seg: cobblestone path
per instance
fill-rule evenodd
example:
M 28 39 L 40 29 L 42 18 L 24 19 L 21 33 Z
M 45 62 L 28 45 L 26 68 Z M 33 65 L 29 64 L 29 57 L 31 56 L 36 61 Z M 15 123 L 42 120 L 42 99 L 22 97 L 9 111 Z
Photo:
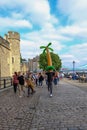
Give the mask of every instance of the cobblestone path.
M 47 91 L 47 87 L 48 86 L 44 85 L 43 88 L 38 87 L 34 89 L 36 89 L 36 93 L 28 98 L 27 96 L 20 98 L 14 94 L 12 89 L 8 90 L 5 91 L 0 93 L 0 130 L 87 130 L 87 91 L 84 91 L 78 87 L 72 85 L 62 80 L 61 80 L 58 86 L 54 86 L 53 89 L 53 97 L 50 98 L 49 96 L 49 92 Z

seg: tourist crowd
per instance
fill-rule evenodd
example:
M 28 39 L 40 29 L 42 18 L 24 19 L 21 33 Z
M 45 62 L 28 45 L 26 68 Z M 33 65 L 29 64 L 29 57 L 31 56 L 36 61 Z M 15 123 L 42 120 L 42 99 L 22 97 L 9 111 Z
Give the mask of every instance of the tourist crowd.
M 14 72 L 12 80 L 13 81 L 13 85 L 14 93 L 16 94 L 18 90 L 19 97 L 22 97 L 24 95 L 25 97 L 25 94 L 28 98 L 31 94 L 33 95 L 36 91 L 35 92 L 35 87 L 39 86 L 42 87 L 43 87 L 43 81 L 45 81 L 47 86 L 48 86 L 48 91 L 50 91 L 50 96 L 52 96 L 52 91 L 53 85 L 52 85 L 54 82 L 54 85 L 58 85 L 59 79 L 59 73 L 57 72 L 48 72 L 40 73 L 42 72 L 38 73 L 34 73 L 28 72 L 24 73 L 18 72 L 19 73 L 15 72 Z M 27 93 L 24 92 L 27 90 Z

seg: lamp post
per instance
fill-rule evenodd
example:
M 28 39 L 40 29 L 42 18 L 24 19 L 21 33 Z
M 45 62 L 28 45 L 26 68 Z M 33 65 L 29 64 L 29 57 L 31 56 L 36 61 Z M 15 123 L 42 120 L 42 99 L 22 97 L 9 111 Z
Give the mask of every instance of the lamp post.
M 75 78 L 75 61 L 73 61 L 73 81 Z

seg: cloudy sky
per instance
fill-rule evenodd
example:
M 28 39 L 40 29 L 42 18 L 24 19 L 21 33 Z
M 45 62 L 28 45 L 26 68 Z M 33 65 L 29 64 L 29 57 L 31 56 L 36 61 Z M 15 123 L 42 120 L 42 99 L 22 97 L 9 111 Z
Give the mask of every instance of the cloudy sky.
M 40 48 L 41 45 L 46 45 L 50 42 L 52 42 L 52 46 L 50 46 L 54 49 L 54 53 L 58 54 L 60 57 L 62 61 L 63 67 L 72 67 L 72 62 L 75 61 L 75 66 L 78 67 L 87 64 L 87 0 L 5 0 L 1 0 L 0 3 L 0 34 L 3 38 L 8 31 L 15 31 L 20 33 L 21 41 L 20 40 L 21 49 L 21 53 L 22 57 L 27 59 L 29 58 L 33 58 L 43 52 Z

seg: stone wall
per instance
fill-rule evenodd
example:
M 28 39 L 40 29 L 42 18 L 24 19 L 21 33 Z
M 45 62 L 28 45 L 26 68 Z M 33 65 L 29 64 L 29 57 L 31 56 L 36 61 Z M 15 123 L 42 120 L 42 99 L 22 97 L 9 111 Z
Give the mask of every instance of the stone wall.
M 6 77 L 10 76 L 10 53 L 9 52 L 11 51 L 0 44 L 0 77 Z
M 0 77 L 3 77 L 12 76 L 15 71 L 18 71 L 16 72 L 20 71 L 20 37 L 19 33 L 15 32 L 13 32 L 9 31 L 8 34 L 5 34 L 4 38 L 0 37 Z
M 10 51 L 11 49 L 10 54 L 10 69 L 11 67 L 10 71 L 12 75 L 16 70 L 16 72 L 20 71 L 20 37 L 19 33 L 15 32 L 13 32 L 9 31 L 6 38 L 7 40 L 10 44 Z

